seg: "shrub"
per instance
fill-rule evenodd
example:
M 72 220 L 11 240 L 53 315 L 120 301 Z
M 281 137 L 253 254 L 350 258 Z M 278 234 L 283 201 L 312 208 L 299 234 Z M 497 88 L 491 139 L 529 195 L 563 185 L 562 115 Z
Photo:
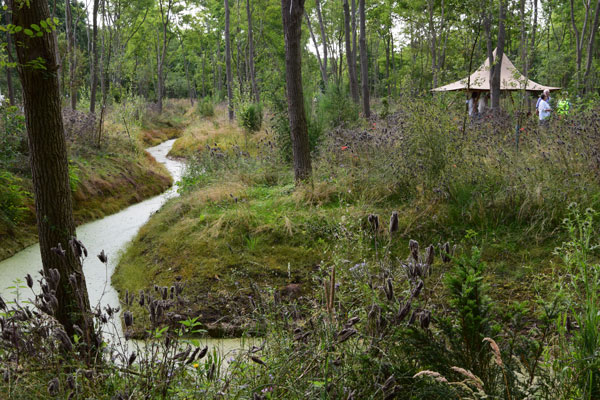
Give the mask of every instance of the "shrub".
M 6 225 L 11 226 L 21 221 L 27 211 L 25 204 L 26 199 L 29 194 L 27 191 L 23 190 L 19 184 L 19 179 L 10 173 L 5 171 L 0 171 L 0 221 L 5 223 Z
M 244 128 L 248 132 L 255 132 L 259 131 L 262 125 L 262 120 L 263 116 L 262 111 L 262 105 L 254 103 L 241 104 L 238 114 L 239 125 Z
M 210 98 L 206 97 L 197 102 L 196 108 L 196 112 L 202 117 L 210 117 L 214 116 L 214 106 Z
M 18 108 L 14 106 L 0 105 L 0 166 L 9 167 L 14 161 L 14 160 L 20 152 L 25 136 L 25 120 L 24 116 L 20 114 Z
M 346 89 L 341 86 L 334 85 L 330 85 L 325 92 L 317 98 L 316 109 L 316 118 L 322 121 L 323 125 L 329 128 L 350 124 L 358 120 L 359 112 L 358 106 L 351 99 Z

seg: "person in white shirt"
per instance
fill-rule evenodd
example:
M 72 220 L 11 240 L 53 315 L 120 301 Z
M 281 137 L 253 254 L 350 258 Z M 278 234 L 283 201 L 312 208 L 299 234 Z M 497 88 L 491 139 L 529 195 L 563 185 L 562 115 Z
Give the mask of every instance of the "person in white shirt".
M 478 113 L 480 116 L 484 114 L 487 108 L 488 102 L 488 96 L 490 95 L 484 95 L 482 93 L 479 97 L 478 104 Z
M 468 113 L 470 117 L 475 117 L 477 114 L 477 106 L 478 94 L 477 92 L 473 92 L 471 96 L 467 102 L 468 106 Z
M 549 117 L 552 110 L 550 106 L 547 101 L 548 97 L 547 98 L 546 94 L 542 94 L 538 107 L 539 116 L 539 120 L 541 124 L 547 122 L 547 118 Z

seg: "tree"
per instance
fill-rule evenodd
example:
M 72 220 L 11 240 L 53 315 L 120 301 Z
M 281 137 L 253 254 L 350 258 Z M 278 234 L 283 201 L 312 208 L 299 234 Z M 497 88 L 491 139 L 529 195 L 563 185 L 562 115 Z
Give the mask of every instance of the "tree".
M 58 270 L 60 276 L 55 294 L 58 304 L 54 314 L 70 336 L 75 335 L 74 325 L 80 326 L 84 333 L 82 340 L 95 347 L 95 337 L 90 315 L 90 308 L 85 279 L 80 261 L 69 242 L 75 235 L 75 224 L 73 219 L 66 146 L 63 130 L 54 40 L 52 34 L 27 36 L 28 28 L 15 33 L 15 38 L 19 75 L 22 82 L 25 114 L 29 145 L 30 162 L 33 180 L 39 241 L 44 272 L 50 276 L 52 268 Z M 49 20 L 48 1 L 32 1 L 28 3 L 12 0 L 8 3 L 12 11 L 12 22 L 15 26 L 26 27 Z M 64 255 L 60 255 L 51 249 L 61 244 L 64 249 Z M 70 279 L 76 279 L 76 289 L 69 283 Z
M 349 9 L 348 0 L 344 0 L 343 6 L 344 10 L 344 17 L 346 57 L 348 66 L 349 83 L 351 95 L 354 102 L 357 104 L 359 103 L 359 99 L 358 86 L 356 74 L 356 68 L 355 59 L 351 45 L 350 33 L 350 13 Z
M 234 118 L 233 99 L 233 80 L 231 66 L 231 51 L 230 28 L 230 15 L 229 2 L 228 0 L 224 0 L 225 14 L 225 31 L 226 71 L 227 86 L 228 106 L 228 113 L 229 119 L 231 122 Z
M 288 115 L 290 127 L 295 178 L 297 182 L 307 180 L 312 174 L 307 122 L 305 114 L 302 83 L 301 60 L 302 45 L 301 40 L 301 25 L 305 0 L 282 0 L 281 9 L 283 24 L 285 47 L 286 81 L 286 87 L 288 107 Z
M 76 110 L 77 94 L 75 82 L 75 50 L 76 52 L 74 37 L 73 20 L 72 16 L 70 0 L 65 0 L 65 11 L 66 15 L 65 19 L 66 25 L 66 30 L 67 50 L 69 58 L 69 90 L 71 109 Z
M 365 0 L 359 0 L 360 31 L 360 40 L 359 38 L 360 47 L 361 80 L 363 100 L 363 111 L 365 118 L 370 118 L 370 101 L 369 94 L 368 71 L 367 46 L 366 45 L 366 31 L 365 8 Z
M 499 14 L 498 31 L 496 51 L 495 59 L 490 58 L 491 72 L 490 70 L 491 107 L 494 111 L 500 109 L 501 77 L 502 61 L 504 53 L 505 37 L 505 30 L 506 8 L 502 0 L 499 0 Z
M 96 95 L 97 83 L 97 72 L 98 58 L 97 39 L 98 29 L 97 20 L 99 4 L 99 0 L 93 0 L 93 4 L 92 19 L 93 23 L 92 32 L 92 41 L 91 45 L 92 55 L 90 65 L 90 112 L 93 113 L 95 112 Z
M 255 67 L 254 62 L 254 43 L 253 38 L 252 15 L 250 7 L 250 0 L 246 0 L 247 21 L 248 27 L 248 43 L 250 76 L 251 80 L 252 90 L 254 97 L 255 103 L 260 103 L 260 95 L 257 84 L 256 79 Z
M 160 48 L 158 52 L 157 62 L 158 88 L 158 109 L 159 113 L 162 113 L 163 107 L 163 98 L 165 94 L 165 74 L 164 67 L 167 55 L 168 47 L 170 40 L 170 36 L 168 36 L 168 27 L 172 14 L 174 4 L 176 0 L 158 0 L 160 14 L 161 32 Z

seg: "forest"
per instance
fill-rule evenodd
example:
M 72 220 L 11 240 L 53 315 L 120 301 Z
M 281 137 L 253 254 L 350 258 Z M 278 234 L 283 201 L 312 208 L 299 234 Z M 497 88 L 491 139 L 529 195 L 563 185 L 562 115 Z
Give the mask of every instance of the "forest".
M 127 0 L 3 0 L 0 12 L 0 387 L 0 399 L 529 399 L 600 399 L 600 54 L 600 0 Z

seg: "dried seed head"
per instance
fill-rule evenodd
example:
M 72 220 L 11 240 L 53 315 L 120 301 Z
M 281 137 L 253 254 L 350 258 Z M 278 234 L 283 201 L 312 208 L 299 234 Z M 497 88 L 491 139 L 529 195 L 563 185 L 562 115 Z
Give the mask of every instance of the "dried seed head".
M 337 335 L 338 339 L 338 343 L 342 343 L 348 340 L 349 338 L 358 333 L 356 329 L 352 328 L 347 328 L 340 331 Z
M 206 345 L 200 352 L 197 359 L 200 360 L 204 357 L 205 357 L 208 351 L 208 347 Z
M 27 285 L 30 289 L 33 288 L 33 279 L 29 273 L 25 276 Z
M 98 258 L 102 263 L 107 264 L 108 259 L 106 254 L 104 250 L 102 250 L 100 254 L 97 255 Z
M 68 386 L 71 390 L 75 390 L 76 386 L 76 382 L 74 376 L 70 374 L 67 377 L 67 384 Z
M 167 287 L 163 287 L 162 290 L 162 299 L 165 300 L 167 299 L 168 295 L 168 289 Z
M 124 322 L 126 327 L 131 327 L 133 323 L 133 313 L 130 311 L 125 311 L 123 314 Z
M 483 383 L 480 378 L 475 375 L 470 371 L 459 367 L 454 366 L 450 368 L 464 376 L 479 389 L 483 391 Z
M 49 395 L 51 396 L 57 396 L 60 390 L 60 385 L 59 381 L 57 377 L 55 377 L 48 383 L 48 387 L 47 387 Z
M 388 278 L 384 287 L 385 289 L 386 296 L 389 301 L 391 301 L 395 298 L 394 297 L 393 283 L 391 278 Z
M 389 229 L 389 233 L 392 234 L 398 231 L 399 227 L 398 219 L 398 215 L 397 211 L 394 211 L 391 216 L 390 220 Z
M 419 245 L 417 241 L 411 239 L 409 242 L 409 248 L 412 256 L 415 262 L 418 262 L 419 260 Z
M 407 301 L 403 307 L 401 307 L 398 313 L 397 318 L 398 323 L 402 322 L 407 316 L 409 313 L 410 312 L 412 303 L 410 299 L 409 301 Z
M 140 290 L 139 293 L 139 305 L 143 307 L 145 302 L 145 296 L 143 290 Z
M 483 339 L 484 342 L 488 342 L 495 356 L 495 360 L 496 364 L 500 367 L 503 367 L 503 363 L 500 350 L 497 344 L 492 338 L 487 337 Z
M 429 326 L 431 321 L 431 312 L 427 310 L 423 310 L 420 314 L 419 316 L 419 320 L 421 328 L 426 329 L 428 329 Z
M 135 360 L 137 356 L 135 351 L 133 352 L 132 352 L 128 359 L 128 366 L 131 366 Z
M 59 340 L 62 346 L 64 351 L 69 352 L 71 351 L 73 347 L 70 339 L 66 332 L 61 328 L 57 328 L 55 331 L 55 335 Z
M 431 267 L 434 261 L 434 246 L 431 244 L 426 250 L 425 263 L 430 267 Z M 429 272 L 431 273 L 431 268 L 429 268 Z
M 200 347 L 196 347 L 195 349 L 190 355 L 188 359 L 185 363 L 186 365 L 192 363 L 195 359 L 197 355 L 200 350 Z
M 377 232 L 379 228 L 379 220 L 378 215 L 372 214 L 371 213 L 368 217 L 368 221 L 371 228 L 373 232 Z
M 63 250 L 61 243 L 58 243 L 57 247 L 52 247 L 51 250 L 52 251 L 56 254 L 62 257 L 65 257 L 66 253 L 65 250 Z
M 412 294 L 411 294 L 413 298 L 417 298 L 422 290 L 424 286 L 424 284 L 422 280 L 419 280 L 416 287 L 413 289 Z
M 424 370 L 414 375 L 413 378 L 416 378 L 422 376 L 428 376 L 433 378 L 437 381 L 441 383 L 448 383 L 447 379 L 440 374 L 434 371 L 426 370 Z
M 250 356 L 251 360 L 256 363 L 263 366 L 266 366 L 266 363 L 259 358 L 255 356 Z
M 77 291 L 78 289 L 78 284 L 77 279 L 75 273 L 73 273 L 69 275 L 69 282 L 73 289 Z
M 6 304 L 0 295 L 0 309 L 4 310 L 8 309 L 7 308 Z
M 129 293 L 128 289 L 126 289 L 125 296 L 125 303 L 128 307 L 130 304 Z

